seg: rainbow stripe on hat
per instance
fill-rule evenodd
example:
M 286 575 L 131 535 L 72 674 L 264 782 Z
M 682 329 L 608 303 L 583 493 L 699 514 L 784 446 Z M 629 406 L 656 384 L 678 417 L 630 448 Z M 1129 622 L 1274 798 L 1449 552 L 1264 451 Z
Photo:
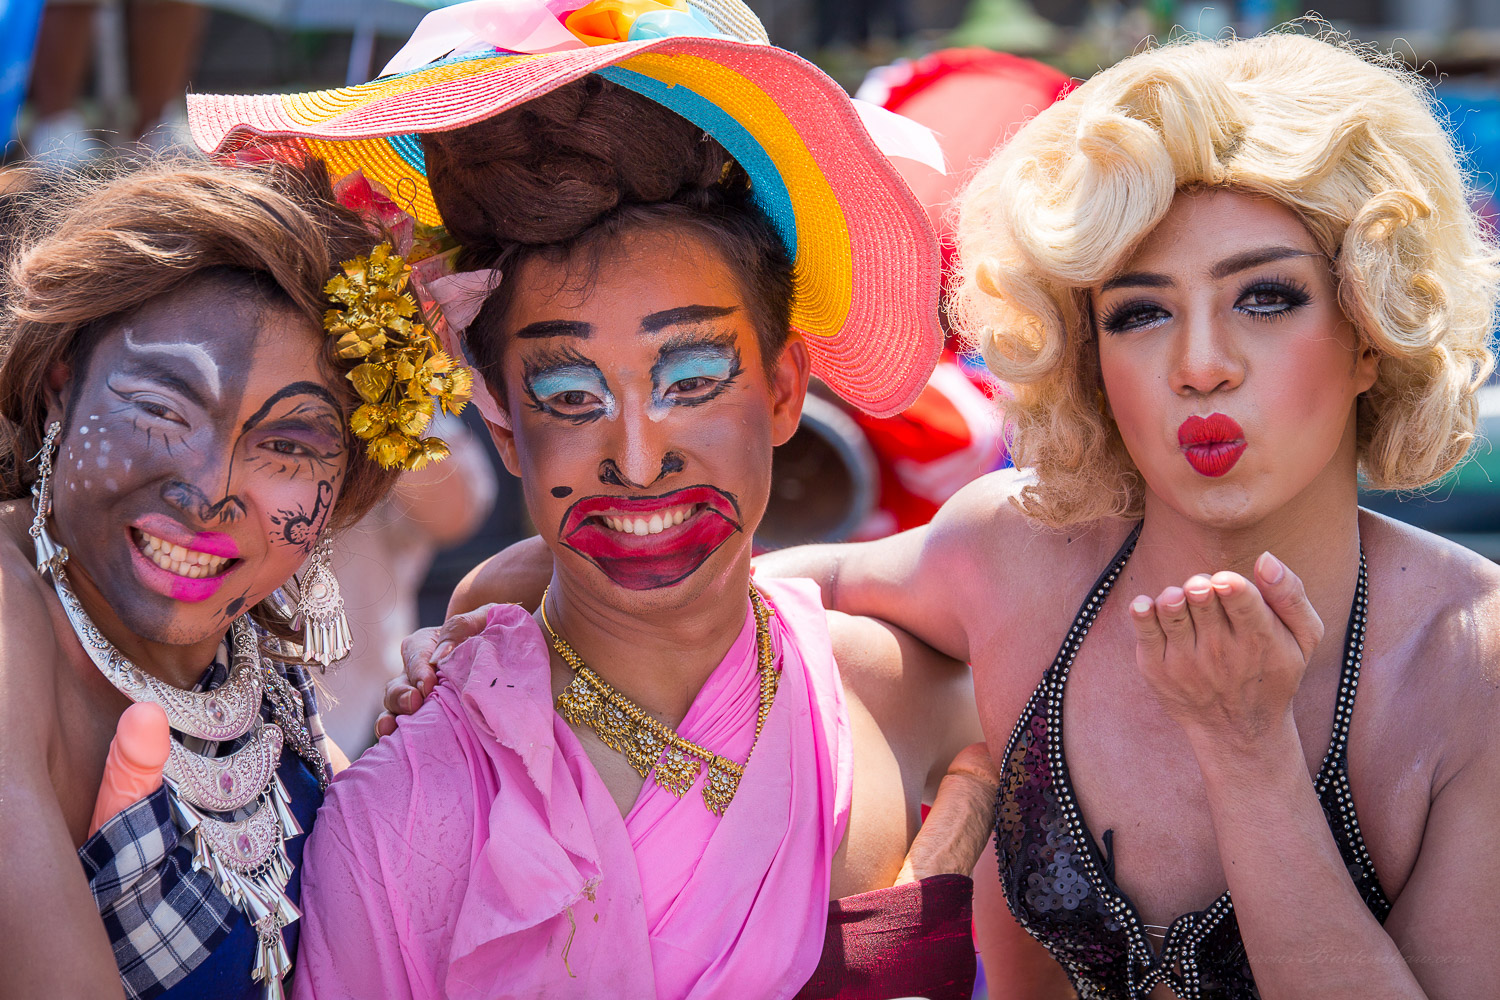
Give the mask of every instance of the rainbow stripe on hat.
M 360 85 L 305 94 L 248 96 L 189 95 L 190 124 L 201 148 L 231 158 L 248 149 L 297 162 L 309 155 L 325 162 L 335 179 L 357 170 L 385 187 L 395 202 L 424 224 L 443 222 L 428 185 L 420 133 L 457 128 L 495 115 L 592 71 L 656 101 L 701 128 L 725 147 L 751 177 L 753 197 L 778 230 L 794 263 L 793 327 L 805 336 L 816 374 L 848 401 L 877 416 L 893 415 L 915 399 L 935 365 L 943 341 L 937 318 L 938 258 L 936 241 L 924 211 L 871 137 L 846 94 L 817 68 L 783 49 L 718 38 L 688 36 L 624 42 L 539 54 L 488 51 L 449 59 Z

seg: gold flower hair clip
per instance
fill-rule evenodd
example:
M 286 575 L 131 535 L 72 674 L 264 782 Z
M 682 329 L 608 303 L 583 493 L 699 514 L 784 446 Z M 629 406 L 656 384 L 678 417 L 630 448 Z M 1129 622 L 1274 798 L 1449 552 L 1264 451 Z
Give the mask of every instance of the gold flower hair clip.
M 367 256 L 342 263 L 343 274 L 330 279 L 324 289 L 336 305 L 325 314 L 324 327 L 335 339 L 339 357 L 348 360 L 365 359 L 346 375 L 364 401 L 350 417 L 351 431 L 367 443 L 368 453 L 381 467 L 414 470 L 449 456 L 449 447 L 441 438 L 421 436 L 439 406 L 448 414 L 458 414 L 472 396 L 472 376 L 467 368 L 439 348 L 408 288 L 411 266 L 386 243 L 381 243 Z

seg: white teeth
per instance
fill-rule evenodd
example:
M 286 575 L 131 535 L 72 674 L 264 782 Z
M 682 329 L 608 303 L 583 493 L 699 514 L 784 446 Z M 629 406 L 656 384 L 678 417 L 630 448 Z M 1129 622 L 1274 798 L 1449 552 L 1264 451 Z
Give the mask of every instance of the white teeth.
M 138 548 L 155 565 L 173 574 L 193 579 L 199 579 L 219 575 L 231 560 L 204 552 L 188 549 L 138 530 L 139 534 Z
M 613 531 L 641 536 L 658 533 L 681 523 L 688 518 L 698 509 L 695 504 L 653 513 L 648 519 L 641 517 L 634 518 L 623 516 L 601 516 L 600 520 Z

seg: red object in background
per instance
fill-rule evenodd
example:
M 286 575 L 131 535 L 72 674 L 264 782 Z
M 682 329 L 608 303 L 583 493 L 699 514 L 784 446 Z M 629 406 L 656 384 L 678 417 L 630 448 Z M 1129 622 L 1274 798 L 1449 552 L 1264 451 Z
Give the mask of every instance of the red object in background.
M 1001 466 L 1005 457 L 1000 414 L 995 401 L 963 368 L 956 356 L 946 350 L 932 377 L 912 406 L 895 418 L 877 419 L 855 411 L 851 415 L 865 436 L 876 459 L 880 479 L 875 510 L 854 535 L 854 540 L 869 540 L 928 523 L 944 501 L 970 481 Z
M 1074 82 L 1056 70 L 1035 61 L 983 48 L 942 50 L 883 71 L 883 83 L 889 88 L 883 106 L 934 130 L 948 163 L 946 175 L 909 159 L 893 161 L 926 210 L 941 241 L 945 283 L 950 274 L 954 250 L 950 204 L 976 169 L 1025 122 L 1070 90 Z M 915 404 L 897 417 L 877 420 L 856 412 L 852 415 L 868 439 L 879 469 L 879 493 L 875 511 L 855 535 L 856 539 L 877 538 L 927 523 L 944 501 L 968 482 L 1005 464 L 1001 417 L 994 398 L 998 387 L 984 377 L 970 376 L 950 349 Z
M 917 161 L 902 159 L 892 161 L 926 210 L 942 244 L 946 277 L 954 248 L 948 207 L 977 168 L 1023 124 L 1056 101 L 1074 86 L 1074 81 L 1057 70 L 1033 60 L 980 48 L 941 50 L 889 71 L 885 81 L 889 89 L 883 107 L 934 130 L 949 167 L 945 175 Z

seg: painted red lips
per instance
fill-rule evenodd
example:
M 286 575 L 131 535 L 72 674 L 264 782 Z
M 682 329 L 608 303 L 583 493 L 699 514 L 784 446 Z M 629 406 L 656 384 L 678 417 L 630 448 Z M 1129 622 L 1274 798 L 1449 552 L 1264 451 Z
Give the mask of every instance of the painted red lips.
M 1237 462 L 1247 447 L 1243 430 L 1237 422 L 1225 414 L 1215 412 L 1205 417 L 1191 416 L 1179 426 L 1178 441 L 1188 462 L 1201 475 L 1216 478 L 1227 474 Z
M 698 485 L 654 497 L 589 496 L 576 501 L 565 513 L 559 534 L 561 542 L 593 563 L 614 583 L 632 591 L 670 587 L 691 575 L 720 545 L 742 529 L 737 503 L 731 496 L 712 486 Z

